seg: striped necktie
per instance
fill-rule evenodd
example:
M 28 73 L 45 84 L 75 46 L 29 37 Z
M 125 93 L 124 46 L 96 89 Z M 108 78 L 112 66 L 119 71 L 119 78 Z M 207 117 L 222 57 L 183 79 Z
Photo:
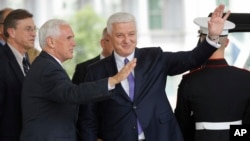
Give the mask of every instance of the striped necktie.
M 23 68 L 25 76 L 26 76 L 30 67 L 29 61 L 28 61 L 26 57 L 23 57 L 22 64 L 23 64 Z

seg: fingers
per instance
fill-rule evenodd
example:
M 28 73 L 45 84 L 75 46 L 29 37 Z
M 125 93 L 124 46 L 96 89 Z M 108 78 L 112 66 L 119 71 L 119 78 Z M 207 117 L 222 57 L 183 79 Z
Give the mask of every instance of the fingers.
M 129 68 L 130 66 L 131 70 L 132 68 L 133 70 L 136 65 L 137 59 L 135 58 L 132 60 L 127 64 Z
M 230 14 L 231 13 L 229 9 L 225 15 L 224 14 L 223 20 L 226 21 Z
M 223 4 L 220 4 L 214 11 L 211 17 L 212 18 L 218 17 L 222 17 L 223 16 L 223 12 L 225 7 Z
M 129 72 L 130 74 L 133 70 L 135 68 L 137 59 L 135 57 L 134 59 L 127 63 L 121 71 L 121 72 L 125 79 L 128 75 L 129 75 Z
M 113 86 L 119 83 L 123 80 L 127 78 L 128 76 L 132 71 L 135 67 L 136 65 L 137 59 L 135 58 L 132 60 L 123 67 L 120 71 L 121 72 L 119 72 L 115 75 L 114 76 L 109 78 L 109 82 L 108 82 L 110 86 Z
M 125 79 L 129 74 L 129 73 L 133 71 L 134 67 L 135 69 L 137 59 L 135 58 L 129 62 L 122 68 L 120 72 L 122 76 L 125 76 Z

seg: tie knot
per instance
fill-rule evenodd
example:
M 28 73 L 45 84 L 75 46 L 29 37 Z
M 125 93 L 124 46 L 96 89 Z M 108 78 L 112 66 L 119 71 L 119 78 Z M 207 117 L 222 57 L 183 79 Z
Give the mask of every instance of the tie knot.
M 124 60 L 125 66 L 129 61 L 126 57 Z

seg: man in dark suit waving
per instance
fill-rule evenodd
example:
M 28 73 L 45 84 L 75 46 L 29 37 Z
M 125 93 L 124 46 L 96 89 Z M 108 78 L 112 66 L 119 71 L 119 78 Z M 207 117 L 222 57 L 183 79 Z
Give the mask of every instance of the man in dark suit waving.
M 118 71 L 124 66 L 124 61 L 131 60 L 137 57 L 137 66 L 130 76 L 114 89 L 115 94 L 111 99 L 103 101 L 89 104 L 87 110 L 78 112 L 83 112 L 82 116 L 79 117 L 81 129 L 80 133 L 84 141 L 96 141 L 99 130 L 104 141 L 139 141 L 143 140 L 150 141 L 182 141 L 182 135 L 165 92 L 166 80 L 167 76 L 179 74 L 196 67 L 200 65 L 216 50 L 217 45 L 217 40 L 224 27 L 224 23 L 230 13 L 229 11 L 222 19 L 224 5 L 220 5 L 215 10 L 210 21 L 208 21 L 209 27 L 209 33 L 206 39 L 197 47 L 191 51 L 183 52 L 164 52 L 159 48 L 136 48 L 137 40 L 137 33 L 136 22 L 133 16 L 128 13 L 115 13 L 108 19 L 107 24 L 108 34 L 113 45 L 114 49 L 114 53 L 110 56 L 90 66 L 86 76 L 86 81 L 93 81 L 114 75 Z
M 93 100 L 97 101 L 109 98 L 113 96 L 113 90 L 116 84 L 125 79 L 135 66 L 136 64 L 136 58 L 131 63 L 127 65 L 118 73 L 110 77 L 104 78 L 95 82 L 87 83 L 82 83 L 78 85 L 73 84 L 61 64 L 63 62 L 73 57 L 73 50 L 75 46 L 74 34 L 69 24 L 63 20 L 53 19 L 43 24 L 39 31 L 39 40 L 42 51 L 32 64 L 31 68 L 24 81 L 22 93 L 22 104 L 23 126 L 21 136 L 21 141 L 36 141 L 40 140 L 53 141 L 77 141 L 75 124 L 77 119 L 78 108 L 78 104 L 82 104 Z

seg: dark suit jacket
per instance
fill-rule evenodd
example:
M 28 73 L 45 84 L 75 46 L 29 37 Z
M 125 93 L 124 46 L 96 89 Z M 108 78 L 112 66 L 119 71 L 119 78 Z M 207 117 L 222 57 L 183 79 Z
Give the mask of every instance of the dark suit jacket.
M 0 47 L 3 47 L 4 46 L 1 42 L 0 45 Z
M 81 63 L 77 64 L 75 70 L 74 74 L 72 78 L 72 81 L 73 83 L 78 85 L 79 84 L 84 81 L 84 79 L 86 75 L 87 69 L 89 65 L 100 60 L 100 55 L 97 56 L 91 59 Z
M 14 55 L 11 50 L 7 44 L 4 44 L 6 45 L 1 48 L 0 49 L 0 140 L 7 141 L 19 141 L 19 140 L 21 129 L 22 122 L 21 117 L 21 92 L 24 75 Z
M 73 83 L 78 85 L 79 84 L 83 82 L 84 82 L 85 77 L 87 72 L 88 66 L 100 60 L 100 55 L 97 56 L 84 62 L 77 64 L 76 69 L 75 67 L 75 72 L 73 76 L 72 81 Z M 81 104 L 79 108 L 79 110 L 85 110 L 86 107 L 85 104 Z M 82 138 L 81 137 L 78 133 L 78 138 Z M 77 128 L 79 128 L 78 126 Z
M 96 141 L 98 129 L 99 126 L 104 141 L 138 141 L 137 126 L 137 118 L 140 121 L 147 141 L 182 141 L 182 135 L 165 92 L 167 75 L 176 75 L 202 64 L 216 49 L 210 45 L 205 41 L 200 46 L 189 52 L 164 52 L 159 48 L 147 48 L 135 49 L 135 58 L 137 58 L 137 65 L 134 71 L 135 75 L 135 92 L 134 101 L 131 101 L 129 97 L 125 92 L 121 85 L 117 85 L 114 92 L 115 94 L 112 98 L 101 102 L 97 102 L 89 105 L 87 110 L 81 112 L 79 119 L 80 133 L 82 136 L 84 141 Z M 92 81 L 114 75 L 117 71 L 114 55 L 112 55 L 90 66 L 86 77 L 86 81 Z
M 248 119 L 243 117 L 245 109 L 249 103 L 250 97 L 250 72 L 246 70 L 241 69 L 231 66 L 227 64 L 226 60 L 222 59 L 214 59 L 212 60 L 208 60 L 203 67 L 183 76 L 183 78 L 179 86 L 178 92 L 177 103 L 175 113 L 177 119 L 183 132 L 186 141 L 229 141 L 230 134 L 229 136 L 230 130 L 195 130 L 195 122 L 229 122 L 234 121 L 243 120 L 243 123 L 249 123 L 250 120 L 248 115 Z
M 75 123 L 77 118 L 78 106 L 77 104 L 84 103 L 95 100 L 100 100 L 104 98 L 108 98 L 113 95 L 108 90 L 108 80 L 109 79 L 105 78 L 96 82 L 90 83 L 86 83 L 78 85 L 73 84 L 65 71 L 62 67 L 53 57 L 46 53 L 47 52 L 42 51 L 32 64 L 31 69 L 26 77 L 23 85 L 22 98 L 23 126 L 21 137 L 21 141 L 36 141 L 40 140 L 53 141 L 76 141 L 76 130 Z

